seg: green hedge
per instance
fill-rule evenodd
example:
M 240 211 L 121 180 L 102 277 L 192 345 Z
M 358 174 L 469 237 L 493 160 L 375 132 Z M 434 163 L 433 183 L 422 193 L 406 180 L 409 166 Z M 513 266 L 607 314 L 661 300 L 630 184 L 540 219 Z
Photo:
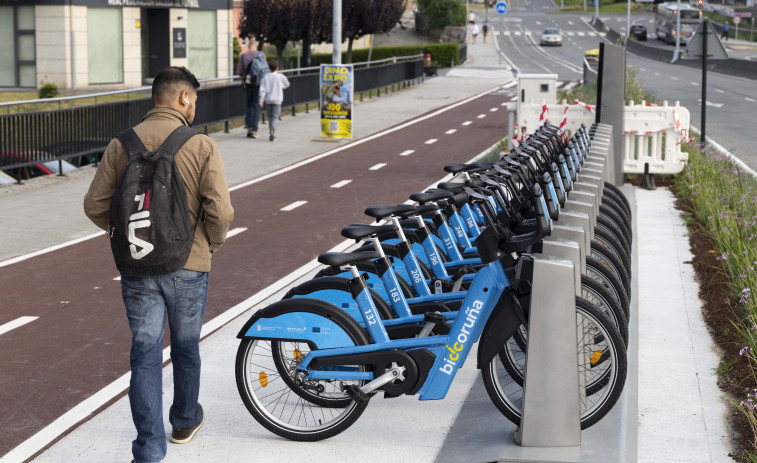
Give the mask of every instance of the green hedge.
M 380 47 L 373 48 L 371 55 L 371 60 L 380 60 L 395 57 L 409 56 L 430 53 L 433 61 L 436 61 L 441 67 L 447 67 L 452 63 L 457 64 L 459 59 L 459 47 L 457 43 L 437 43 L 433 44 L 410 46 Z M 330 64 L 332 61 L 332 54 L 313 54 L 311 57 L 311 66 L 318 66 L 321 64 Z M 368 61 L 368 49 L 360 49 L 352 51 L 352 62 L 364 62 Z M 289 56 L 289 69 L 296 67 L 296 57 Z M 346 52 L 342 52 L 342 62 L 346 61 Z

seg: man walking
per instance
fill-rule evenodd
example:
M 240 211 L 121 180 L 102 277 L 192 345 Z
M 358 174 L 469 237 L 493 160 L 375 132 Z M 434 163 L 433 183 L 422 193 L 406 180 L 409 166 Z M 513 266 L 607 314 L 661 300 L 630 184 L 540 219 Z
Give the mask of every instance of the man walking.
M 198 401 L 200 377 L 199 339 L 204 315 L 212 253 L 223 245 L 233 213 L 220 150 L 211 138 L 198 133 L 192 136 L 176 151 L 174 162 L 185 187 L 190 230 L 195 231 L 186 263 L 178 270 L 162 275 L 139 274 L 121 274 L 122 295 L 132 336 L 130 356 L 131 374 L 129 397 L 132 416 L 138 435 L 132 443 L 133 463 L 157 463 L 165 457 L 167 448 L 162 409 L 162 375 L 164 327 L 168 319 L 174 377 L 174 392 L 169 417 L 172 426 L 171 443 L 188 443 L 204 422 L 204 412 Z M 193 74 L 183 67 L 170 67 L 159 71 L 152 85 L 153 107 L 133 130 L 148 152 L 155 152 L 178 127 L 190 125 L 194 118 L 199 83 Z M 131 157 L 116 137 L 108 145 L 84 200 L 84 212 L 99 228 L 110 229 L 111 202 L 121 189 L 119 181 Z M 129 223 L 129 242 L 139 243 L 141 250 L 132 244 L 131 253 L 134 259 L 141 259 L 151 252 L 150 243 L 132 236 L 145 226 L 168 227 L 166 217 L 159 217 L 161 208 L 148 206 L 150 189 L 146 195 L 139 195 L 135 200 L 143 211 Z M 161 192 L 152 194 L 154 204 Z M 137 269 L 140 261 L 135 260 Z
M 249 38 L 250 44 L 249 50 L 241 55 L 238 62 L 236 73 L 241 78 L 246 97 L 246 114 L 245 123 L 248 130 L 247 137 L 252 138 L 258 138 L 258 130 L 261 111 L 258 98 L 260 82 L 254 79 L 253 61 L 259 57 L 264 61 L 267 59 L 263 52 L 258 50 L 259 44 L 254 44 L 253 39 Z
M 721 38 L 725 41 L 727 41 L 728 38 L 729 26 L 727 19 L 722 26 L 722 31 Z

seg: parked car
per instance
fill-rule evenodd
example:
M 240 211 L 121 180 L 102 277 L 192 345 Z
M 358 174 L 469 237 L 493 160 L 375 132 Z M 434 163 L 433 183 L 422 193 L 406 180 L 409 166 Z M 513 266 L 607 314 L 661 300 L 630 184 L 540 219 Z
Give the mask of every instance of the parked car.
M 545 45 L 562 46 L 562 35 L 561 31 L 557 28 L 546 28 L 543 32 L 540 37 L 540 45 L 544 46 Z
M 632 24 L 630 31 L 630 35 L 640 41 L 647 41 L 647 30 L 646 26 L 638 24 Z

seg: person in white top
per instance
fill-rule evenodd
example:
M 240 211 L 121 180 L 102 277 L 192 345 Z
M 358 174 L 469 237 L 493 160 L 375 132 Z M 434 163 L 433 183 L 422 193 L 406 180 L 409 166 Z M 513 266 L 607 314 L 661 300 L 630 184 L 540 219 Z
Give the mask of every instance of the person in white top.
M 475 44 L 476 42 L 477 35 L 479 34 L 479 29 L 478 25 L 474 22 L 471 22 L 471 27 L 472 43 Z
M 281 105 L 284 99 L 283 90 L 289 87 L 290 84 L 286 76 L 278 72 L 278 61 L 273 59 L 268 62 L 271 72 L 263 78 L 260 86 L 259 97 L 261 110 L 265 106 L 267 115 L 269 120 L 269 127 L 270 133 L 269 140 L 274 142 L 275 136 L 275 132 L 277 128 L 281 110 Z

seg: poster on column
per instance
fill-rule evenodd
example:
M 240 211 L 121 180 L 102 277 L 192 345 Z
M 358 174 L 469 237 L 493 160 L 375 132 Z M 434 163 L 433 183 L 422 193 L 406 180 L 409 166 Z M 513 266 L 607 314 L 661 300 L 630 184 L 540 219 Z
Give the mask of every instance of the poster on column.
M 354 77 L 352 65 L 344 65 L 322 64 L 320 68 L 320 102 L 321 124 L 321 136 L 331 138 L 352 138 L 352 123 L 353 85 Z

